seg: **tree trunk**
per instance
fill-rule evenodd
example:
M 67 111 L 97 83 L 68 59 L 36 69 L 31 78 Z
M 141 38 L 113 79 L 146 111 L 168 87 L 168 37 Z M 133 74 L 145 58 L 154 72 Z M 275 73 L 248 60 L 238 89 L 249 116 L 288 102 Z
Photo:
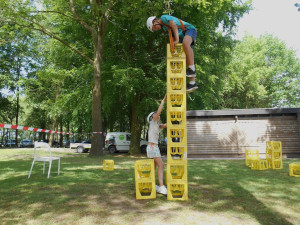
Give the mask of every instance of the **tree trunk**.
M 138 109 L 137 104 L 138 106 L 138 100 L 137 96 L 134 96 L 134 97 L 131 108 L 131 130 L 130 147 L 129 154 L 134 155 L 139 154 L 141 153 L 140 146 L 141 128 L 141 123 L 138 117 Z
M 97 37 L 93 37 L 94 41 L 94 50 L 95 48 L 94 57 L 94 85 L 92 95 L 92 133 L 93 131 L 92 138 L 92 146 L 90 152 L 90 156 L 103 156 L 104 140 L 102 122 L 102 107 L 101 84 L 101 68 L 103 51 L 104 39 L 106 21 L 102 21 L 97 33 Z
M 60 133 L 59 144 L 60 147 L 63 147 L 63 135 L 64 134 Z M 63 119 L 61 116 L 60 123 L 60 131 L 63 132 Z
M 19 96 L 19 87 L 17 84 L 16 91 L 17 100 L 16 109 L 16 125 L 18 125 L 19 113 L 20 109 Z M 17 82 L 18 82 L 20 78 L 20 74 L 21 66 L 20 58 L 18 58 L 17 61 Z M 15 134 L 15 138 L 16 146 L 18 146 L 18 129 L 16 129 Z
M 56 127 L 57 121 L 56 116 L 54 116 L 52 124 L 52 129 L 54 132 Z M 54 139 L 54 135 L 52 132 L 50 135 L 49 142 L 49 144 L 52 148 Z

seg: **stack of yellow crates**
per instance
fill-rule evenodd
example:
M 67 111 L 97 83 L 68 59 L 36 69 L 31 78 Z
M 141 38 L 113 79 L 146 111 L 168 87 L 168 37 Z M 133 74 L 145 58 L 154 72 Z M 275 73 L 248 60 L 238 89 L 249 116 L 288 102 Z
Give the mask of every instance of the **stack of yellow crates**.
M 136 195 L 136 199 L 149 199 L 156 198 L 155 177 L 154 160 L 152 159 L 148 159 L 146 160 L 137 160 L 135 163 L 135 177 Z
M 167 161 L 166 180 L 168 193 L 166 198 L 169 200 L 188 200 L 188 191 L 187 168 L 187 139 L 186 116 L 186 56 L 182 45 L 178 43 L 175 47 L 175 52 L 171 53 L 170 46 L 168 43 L 167 48 L 167 147 Z
M 267 141 L 266 144 L 266 158 L 268 162 L 269 166 L 269 168 L 274 169 L 281 169 L 283 168 L 282 155 L 282 145 L 280 141 Z

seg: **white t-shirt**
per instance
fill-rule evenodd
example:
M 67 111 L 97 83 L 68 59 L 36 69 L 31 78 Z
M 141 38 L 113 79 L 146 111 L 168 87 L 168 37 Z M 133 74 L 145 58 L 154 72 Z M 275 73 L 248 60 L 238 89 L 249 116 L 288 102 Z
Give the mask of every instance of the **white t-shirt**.
M 148 142 L 152 142 L 153 143 L 158 144 L 159 134 L 162 129 L 158 127 L 161 125 L 160 120 L 155 121 L 152 119 L 149 124 L 148 137 Z

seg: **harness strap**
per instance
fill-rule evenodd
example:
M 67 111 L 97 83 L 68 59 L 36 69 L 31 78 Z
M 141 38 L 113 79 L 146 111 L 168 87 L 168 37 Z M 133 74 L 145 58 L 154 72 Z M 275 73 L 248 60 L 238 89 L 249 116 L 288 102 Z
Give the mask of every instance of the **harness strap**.
M 161 21 L 162 25 L 163 25 L 167 27 L 168 29 L 170 43 L 170 47 L 172 52 L 175 52 L 175 48 L 173 40 L 172 31 L 171 26 L 162 22 Z M 184 26 L 183 22 L 181 21 L 183 20 L 178 19 L 181 25 L 176 27 L 183 29 L 182 30 L 184 33 L 185 31 L 185 27 L 186 27 L 188 26 Z

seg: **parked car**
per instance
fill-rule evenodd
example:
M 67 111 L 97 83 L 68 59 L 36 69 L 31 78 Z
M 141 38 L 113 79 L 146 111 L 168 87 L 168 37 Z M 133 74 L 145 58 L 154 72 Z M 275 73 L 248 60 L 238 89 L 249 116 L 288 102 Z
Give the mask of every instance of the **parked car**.
M 70 143 L 70 149 L 75 148 L 76 148 L 78 153 L 82 153 L 87 152 L 91 149 L 91 141 L 87 140 L 84 140 L 86 141 L 82 141 L 81 143 Z
M 6 142 L 5 147 L 17 147 L 15 140 L 10 140 L 10 139 Z
M 34 144 L 32 140 L 28 139 L 23 139 L 22 141 L 21 139 L 20 146 L 21 148 L 26 147 L 34 147 Z
M 109 132 L 106 137 L 105 142 L 105 149 L 107 150 L 112 154 L 118 152 L 128 152 L 130 147 L 130 138 L 131 134 L 130 133 L 122 132 Z M 145 140 L 141 139 L 140 144 L 141 153 L 146 153 L 146 150 L 148 142 Z

